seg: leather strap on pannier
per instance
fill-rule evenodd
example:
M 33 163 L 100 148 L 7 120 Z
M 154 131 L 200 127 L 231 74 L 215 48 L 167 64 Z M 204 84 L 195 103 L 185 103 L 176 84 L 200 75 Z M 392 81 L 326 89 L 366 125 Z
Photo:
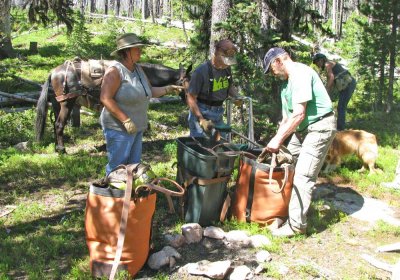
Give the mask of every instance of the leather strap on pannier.
M 125 238 L 129 209 L 130 204 L 131 200 L 132 192 L 133 178 L 134 180 L 133 170 L 137 168 L 139 164 L 132 164 L 123 166 L 126 168 L 127 174 L 127 179 L 122 211 L 116 251 L 114 260 L 110 275 L 108 280 L 113 280 L 116 274 L 122 254 L 123 246 Z M 166 178 L 156 178 L 149 184 L 141 185 L 136 188 L 134 194 L 134 199 L 138 198 L 139 191 L 142 189 L 148 189 L 149 193 L 153 190 L 161 192 L 166 194 L 169 205 L 173 207 L 171 196 L 182 196 L 184 193 L 184 189 L 178 184 L 174 181 Z M 158 185 L 162 181 L 168 181 L 174 184 L 178 188 L 179 192 L 172 191 Z
M 271 185 L 272 178 L 273 172 L 280 171 L 278 172 L 284 171 L 284 179 L 282 185 L 279 190 L 280 191 L 275 191 L 271 189 L 272 192 L 277 193 L 281 193 L 285 187 L 288 180 L 289 170 L 290 165 L 286 164 L 280 167 L 276 167 L 276 154 L 272 154 L 272 162 L 275 162 L 275 164 L 268 165 L 266 164 L 260 163 L 253 159 L 249 158 L 242 154 L 241 159 L 241 166 L 245 163 L 251 166 L 251 171 L 249 180 L 249 184 L 248 195 L 245 214 L 247 222 L 251 222 L 251 211 L 253 202 L 256 172 L 258 170 L 269 173 L 269 184 Z

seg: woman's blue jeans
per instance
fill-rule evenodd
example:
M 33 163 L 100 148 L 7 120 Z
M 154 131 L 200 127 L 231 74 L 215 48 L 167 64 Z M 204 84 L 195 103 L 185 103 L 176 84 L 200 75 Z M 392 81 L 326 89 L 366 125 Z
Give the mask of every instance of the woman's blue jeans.
M 128 164 L 139 163 L 141 159 L 142 151 L 142 144 L 143 132 L 141 131 L 134 134 L 129 134 L 123 131 L 119 131 L 105 128 L 103 132 L 106 142 L 108 158 L 108 163 L 106 166 L 106 176 L 116 167 L 121 164 Z
M 339 99 L 337 111 L 338 111 L 337 124 L 337 129 L 338 131 L 346 129 L 345 128 L 345 122 L 346 116 L 347 106 L 352 95 L 356 87 L 356 82 L 354 78 L 347 88 L 340 92 L 339 93 Z

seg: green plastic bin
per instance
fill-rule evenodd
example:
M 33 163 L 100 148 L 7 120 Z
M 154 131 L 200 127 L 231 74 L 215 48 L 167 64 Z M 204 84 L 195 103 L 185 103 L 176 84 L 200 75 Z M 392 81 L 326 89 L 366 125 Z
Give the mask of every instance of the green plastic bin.
M 217 183 L 204 186 L 196 184 L 191 184 L 187 189 L 185 208 L 185 222 L 192 223 L 197 223 L 203 226 L 208 226 L 214 223 L 219 221 L 220 217 L 221 210 L 227 194 L 226 181 L 221 183 Z
M 231 175 L 234 167 L 234 162 L 238 155 L 235 151 L 235 146 L 224 143 L 226 146 L 221 145 L 214 149 L 215 155 L 208 149 L 208 139 L 201 137 L 197 138 L 187 137 L 181 137 L 177 139 L 177 155 L 178 165 L 184 167 L 191 175 L 209 179 L 219 177 L 227 176 Z

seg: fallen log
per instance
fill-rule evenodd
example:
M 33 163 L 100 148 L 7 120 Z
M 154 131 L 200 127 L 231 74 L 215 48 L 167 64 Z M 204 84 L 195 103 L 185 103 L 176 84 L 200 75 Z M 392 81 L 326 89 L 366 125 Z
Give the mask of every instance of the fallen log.
M 375 267 L 386 271 L 391 272 L 393 271 L 394 266 L 378 260 L 371 256 L 367 254 L 362 254 L 361 257 L 370 264 Z
M 38 100 L 30 98 L 29 97 L 21 96 L 17 94 L 12 94 L 0 91 L 0 95 L 10 98 L 14 99 L 21 100 L 28 102 L 30 102 L 36 104 Z
M 14 75 L 10 75 L 13 77 L 29 84 L 37 86 L 41 88 L 42 86 L 41 84 L 30 80 L 25 79 L 21 77 Z
M 21 112 L 31 109 L 35 108 L 33 107 L 20 107 L 16 108 L 0 108 L 0 110 L 5 112 L 6 113 L 12 113 Z
M 382 252 L 399 251 L 400 249 L 400 242 L 396 243 L 395 243 L 381 246 L 377 248 L 376 252 Z

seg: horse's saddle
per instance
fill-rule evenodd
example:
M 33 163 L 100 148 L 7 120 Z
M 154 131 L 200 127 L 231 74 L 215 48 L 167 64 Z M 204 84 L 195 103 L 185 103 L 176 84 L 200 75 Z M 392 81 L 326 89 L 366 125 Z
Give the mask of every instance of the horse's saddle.
M 105 64 L 103 60 L 93 60 L 83 61 L 82 59 L 81 64 L 81 82 L 83 87 L 90 89 L 92 89 L 100 87 L 106 68 Z

